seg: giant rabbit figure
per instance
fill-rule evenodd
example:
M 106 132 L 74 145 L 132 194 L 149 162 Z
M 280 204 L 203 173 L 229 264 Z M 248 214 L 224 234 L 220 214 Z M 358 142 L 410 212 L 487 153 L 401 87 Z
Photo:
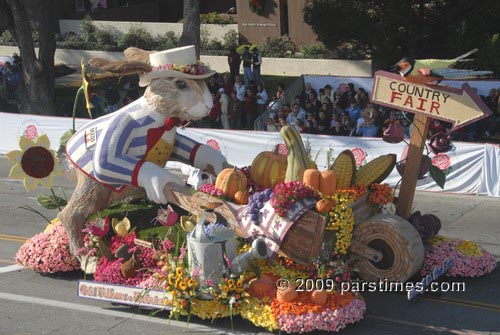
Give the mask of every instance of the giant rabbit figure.
M 143 187 L 149 199 L 157 203 L 165 203 L 166 199 L 163 190 L 166 184 L 181 182 L 163 167 L 169 159 L 190 164 L 197 168 L 215 173 L 219 172 L 227 162 L 222 154 L 209 146 L 200 144 L 186 137 L 176 133 L 176 126 L 182 121 L 196 120 L 205 117 L 212 107 L 212 98 L 204 79 L 215 73 L 202 63 L 196 61 L 194 45 L 155 53 L 133 48 L 125 50 L 126 61 L 108 61 L 101 59 L 92 59 L 89 64 L 116 73 L 142 73 L 139 85 L 147 87 L 143 97 L 115 112 L 92 121 L 77 131 L 67 144 L 66 150 L 69 160 L 77 167 L 78 179 L 76 188 L 68 204 L 58 216 L 68 234 L 71 251 L 74 255 L 82 244 L 82 230 L 91 215 L 108 207 L 112 198 L 128 185 Z

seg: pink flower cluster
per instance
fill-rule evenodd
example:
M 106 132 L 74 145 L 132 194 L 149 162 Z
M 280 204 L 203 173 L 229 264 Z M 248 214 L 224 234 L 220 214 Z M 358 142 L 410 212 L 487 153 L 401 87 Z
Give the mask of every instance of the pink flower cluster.
M 279 216 L 285 216 L 287 212 L 293 205 L 295 203 L 303 199 L 310 198 L 314 198 L 318 199 L 319 197 L 316 191 L 301 182 L 297 181 L 293 181 L 286 183 L 280 183 L 275 186 L 273 191 L 275 196 L 271 200 L 271 204 Z
M 303 333 L 315 331 L 324 331 L 335 332 L 344 328 L 348 325 L 362 320 L 364 313 L 366 309 L 366 305 L 364 301 L 359 299 L 355 299 L 350 303 L 335 310 L 327 309 L 320 313 L 308 313 L 300 315 L 290 314 L 280 314 L 277 321 L 281 330 L 290 333 Z
M 206 193 L 213 196 L 220 197 L 227 197 L 228 195 L 220 189 L 216 188 L 214 184 L 205 184 L 200 187 L 199 191 Z
M 424 259 L 424 263 L 420 273 L 423 277 L 431 273 L 434 268 L 442 266 L 444 261 L 450 257 L 453 259 L 453 265 L 446 275 L 450 277 L 478 277 L 492 272 L 496 265 L 496 260 L 490 253 L 483 249 L 481 251 L 482 255 L 478 256 L 465 255 L 456 247 L 463 241 L 456 239 L 449 239 L 447 238 L 438 244 L 432 244 L 425 252 Z
M 193 75 L 203 75 L 210 71 L 209 67 L 204 64 L 204 63 L 199 62 L 194 64 L 188 65 L 184 65 L 180 66 L 175 64 L 170 64 L 172 63 L 156 66 L 155 69 L 158 70 L 166 70 L 177 71 L 188 74 Z
M 148 277 L 138 284 L 138 287 L 143 288 L 145 288 L 157 290 L 165 290 L 166 285 L 166 281 L 167 280 L 163 279 L 160 280 L 158 274 L 155 273 L 155 274 Z M 166 275 L 163 277 L 166 278 Z
M 154 251 L 152 249 L 136 246 L 133 241 L 136 237 L 135 232 L 134 232 L 125 238 L 116 235 L 111 238 L 111 242 L 110 251 L 114 254 L 118 248 L 124 244 L 129 245 L 129 252 L 134 252 L 137 261 L 139 262 L 141 270 L 137 272 L 136 276 L 133 278 L 124 278 L 121 274 L 120 268 L 121 270 L 122 259 L 109 260 L 104 256 L 100 258 L 94 277 L 95 281 L 122 285 L 137 286 L 155 271 L 159 269 L 153 258 Z
M 58 222 L 48 231 L 40 233 L 27 240 L 21 247 L 16 255 L 16 259 L 19 264 L 34 271 L 41 273 L 52 273 L 72 271 L 81 268 L 77 258 L 71 255 L 69 248 L 69 241 L 65 231 L 61 223 Z

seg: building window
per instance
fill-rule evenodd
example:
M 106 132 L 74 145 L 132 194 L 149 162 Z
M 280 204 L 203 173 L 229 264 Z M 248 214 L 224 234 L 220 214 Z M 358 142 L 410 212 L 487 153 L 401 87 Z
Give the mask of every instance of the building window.
M 75 5 L 76 11 L 85 11 L 85 1 L 83 0 L 75 0 Z

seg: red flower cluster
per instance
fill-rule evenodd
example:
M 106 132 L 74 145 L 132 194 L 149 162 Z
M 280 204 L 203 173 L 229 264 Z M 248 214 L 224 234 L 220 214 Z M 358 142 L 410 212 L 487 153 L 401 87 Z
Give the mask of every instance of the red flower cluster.
M 381 184 L 375 183 L 370 186 L 370 194 L 368 197 L 367 202 L 376 205 L 384 205 L 390 203 L 394 201 L 393 190 L 388 184 Z
M 285 216 L 287 212 L 293 205 L 295 203 L 303 199 L 312 198 L 319 199 L 318 193 L 313 189 L 298 181 L 293 181 L 286 183 L 280 183 L 275 186 L 274 191 L 274 196 L 271 201 L 271 204 L 279 216 Z
M 265 0 L 249 0 L 249 6 L 252 12 L 253 12 L 260 15 L 262 12 L 264 8 L 265 2 Z
M 265 189 L 261 187 L 251 178 L 251 174 L 250 171 L 251 167 L 250 166 L 246 166 L 242 168 L 241 167 L 241 172 L 243 172 L 247 178 L 247 192 L 248 190 L 249 194 L 253 194 L 253 192 L 260 192 L 265 190 Z

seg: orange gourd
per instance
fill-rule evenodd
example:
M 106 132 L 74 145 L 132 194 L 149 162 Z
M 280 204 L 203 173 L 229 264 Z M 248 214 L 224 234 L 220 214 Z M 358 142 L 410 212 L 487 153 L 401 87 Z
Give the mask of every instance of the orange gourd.
M 244 190 L 246 191 L 237 191 L 234 197 L 236 203 L 240 205 L 243 205 L 248 204 L 249 200 L 249 195 L 248 191 Z
M 315 304 L 322 305 L 326 304 L 328 297 L 327 291 L 323 290 L 314 290 L 311 295 L 311 302 Z
M 330 211 L 332 211 L 331 210 L 335 204 L 334 200 L 330 199 L 320 199 L 316 204 L 316 208 L 317 212 L 322 213 L 326 213 Z
M 279 289 L 277 290 L 276 297 L 279 302 L 290 302 L 296 299 L 298 295 L 297 291 L 295 286 L 292 285 L 283 290 Z
M 273 280 L 269 277 L 263 274 L 259 279 L 255 280 L 249 287 L 248 292 L 252 297 L 256 297 L 260 299 L 266 297 L 270 297 L 274 296 L 274 292 L 276 289 L 276 280 Z
M 303 178 L 303 182 L 305 185 L 310 187 L 316 190 L 319 190 L 320 186 L 320 184 L 321 172 L 316 169 L 308 169 L 304 171 Z
M 321 174 L 319 191 L 325 195 L 330 196 L 331 196 L 335 193 L 336 187 L 336 174 L 334 171 L 330 170 L 326 170 L 321 173 Z
M 258 154 L 251 164 L 250 173 L 252 180 L 261 187 L 266 188 L 274 187 L 278 183 L 284 181 L 287 168 L 287 156 L 279 154 L 279 146 L 276 146 L 274 152 L 268 151 L 262 152 Z
M 245 191 L 247 186 L 247 179 L 244 173 L 239 170 L 235 168 L 227 168 L 223 170 L 218 174 L 215 185 L 216 187 L 226 193 L 230 198 L 234 199 L 235 195 L 238 191 Z

